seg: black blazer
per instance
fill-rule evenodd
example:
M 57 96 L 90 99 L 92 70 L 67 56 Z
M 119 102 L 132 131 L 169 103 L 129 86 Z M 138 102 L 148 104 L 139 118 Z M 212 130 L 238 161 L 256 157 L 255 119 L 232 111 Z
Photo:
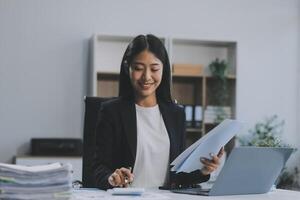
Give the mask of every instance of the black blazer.
M 108 182 L 108 178 L 117 168 L 126 167 L 133 167 L 135 162 L 137 142 L 136 115 L 135 103 L 131 101 L 123 99 L 120 97 L 104 103 L 103 102 L 99 113 L 99 117 L 96 128 L 96 142 L 93 168 L 96 187 L 103 189 L 112 188 Z M 170 163 L 185 149 L 185 112 L 181 107 L 173 103 L 159 102 L 159 108 L 163 118 L 170 140 Z M 197 183 L 206 181 L 210 178 L 201 174 L 200 170 L 189 173 L 180 173 L 176 174 L 172 172 L 168 173 L 170 174 L 168 186 L 173 187 Z

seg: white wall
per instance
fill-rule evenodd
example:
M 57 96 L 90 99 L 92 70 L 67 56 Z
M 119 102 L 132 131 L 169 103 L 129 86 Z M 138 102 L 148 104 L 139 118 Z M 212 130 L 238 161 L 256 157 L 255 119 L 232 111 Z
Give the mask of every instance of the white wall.
M 83 126 L 83 96 L 87 94 L 88 42 L 93 33 L 118 34 L 129 34 L 152 33 L 163 36 L 184 37 L 213 40 L 229 40 L 238 42 L 237 98 L 237 118 L 247 122 L 251 125 L 267 116 L 277 114 L 286 122 L 284 135 L 288 142 L 295 144 L 299 143 L 299 116 L 296 111 L 300 109 L 298 104 L 300 97 L 299 83 L 300 25 L 300 5 L 299 0 L 229 0 L 225 1 L 209 0 L 189 0 L 181 1 L 167 0 L 163 1 L 159 0 L 150 1 L 130 0 L 126 1 L 100 0 L 81 1 L 77 0 L 47 0 L 43 1 L 35 0 L 20 1 L 14 0 L 0 0 L 0 139 L 0 162 L 10 162 L 12 157 L 18 153 L 23 153 L 28 151 L 30 137 L 81 137 Z

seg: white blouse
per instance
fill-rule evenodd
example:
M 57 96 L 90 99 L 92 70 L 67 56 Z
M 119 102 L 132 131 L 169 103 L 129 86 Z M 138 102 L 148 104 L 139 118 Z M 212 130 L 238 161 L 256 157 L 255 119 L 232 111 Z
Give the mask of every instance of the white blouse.
M 158 105 L 151 107 L 142 107 L 136 104 L 137 133 L 137 143 L 136 158 L 134 167 L 133 172 L 134 176 L 134 180 L 131 186 L 134 187 L 156 187 L 164 185 L 168 175 L 169 167 L 169 159 L 170 143 L 168 134 L 161 114 Z

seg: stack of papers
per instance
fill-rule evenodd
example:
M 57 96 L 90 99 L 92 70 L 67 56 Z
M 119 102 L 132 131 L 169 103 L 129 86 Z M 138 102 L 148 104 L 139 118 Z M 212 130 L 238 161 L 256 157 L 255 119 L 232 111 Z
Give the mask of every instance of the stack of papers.
M 0 199 L 16 199 L 20 200 L 35 199 L 43 200 L 52 199 L 68 199 L 71 195 L 72 181 L 72 173 L 71 175 L 72 168 L 71 164 L 63 165 L 59 163 L 55 163 L 47 165 L 33 166 L 26 166 L 7 164 L 0 163 Z
M 242 123 L 236 120 L 226 119 L 220 124 L 205 135 L 193 144 L 178 156 L 171 164 L 171 171 L 175 171 L 177 173 L 181 172 L 185 172 L 189 173 L 196 170 L 201 169 L 204 165 L 200 162 L 200 158 L 204 157 L 210 159 L 211 159 L 210 153 L 217 155 L 220 149 L 232 138 L 241 131 L 242 127 Z

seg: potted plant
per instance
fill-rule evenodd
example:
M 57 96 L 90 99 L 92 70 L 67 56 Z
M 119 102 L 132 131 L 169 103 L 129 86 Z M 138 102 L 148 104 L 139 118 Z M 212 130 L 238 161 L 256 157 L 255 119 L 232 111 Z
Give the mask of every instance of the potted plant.
M 228 100 L 227 80 L 226 77 L 228 66 L 227 62 L 225 60 L 221 60 L 217 58 L 209 64 L 209 68 L 214 79 L 214 83 L 212 89 L 212 93 L 211 97 L 218 107 L 215 111 L 216 113 L 215 123 L 219 123 L 229 116 L 228 115 L 223 108 Z
M 289 146 L 285 144 L 284 144 L 280 138 L 280 134 L 281 135 L 283 130 L 284 122 L 283 120 L 279 120 L 277 115 L 273 115 L 273 116 L 265 118 L 265 120 L 261 122 L 257 122 L 254 127 L 254 128 L 249 130 L 250 135 L 245 136 L 239 138 L 239 142 L 244 146 L 250 146 L 269 147 L 278 147 Z
M 228 65 L 225 60 L 219 60 L 219 58 L 217 58 L 209 64 L 209 68 L 212 74 L 212 76 L 213 76 L 217 77 L 221 79 L 225 79 L 225 77 L 228 67 Z

